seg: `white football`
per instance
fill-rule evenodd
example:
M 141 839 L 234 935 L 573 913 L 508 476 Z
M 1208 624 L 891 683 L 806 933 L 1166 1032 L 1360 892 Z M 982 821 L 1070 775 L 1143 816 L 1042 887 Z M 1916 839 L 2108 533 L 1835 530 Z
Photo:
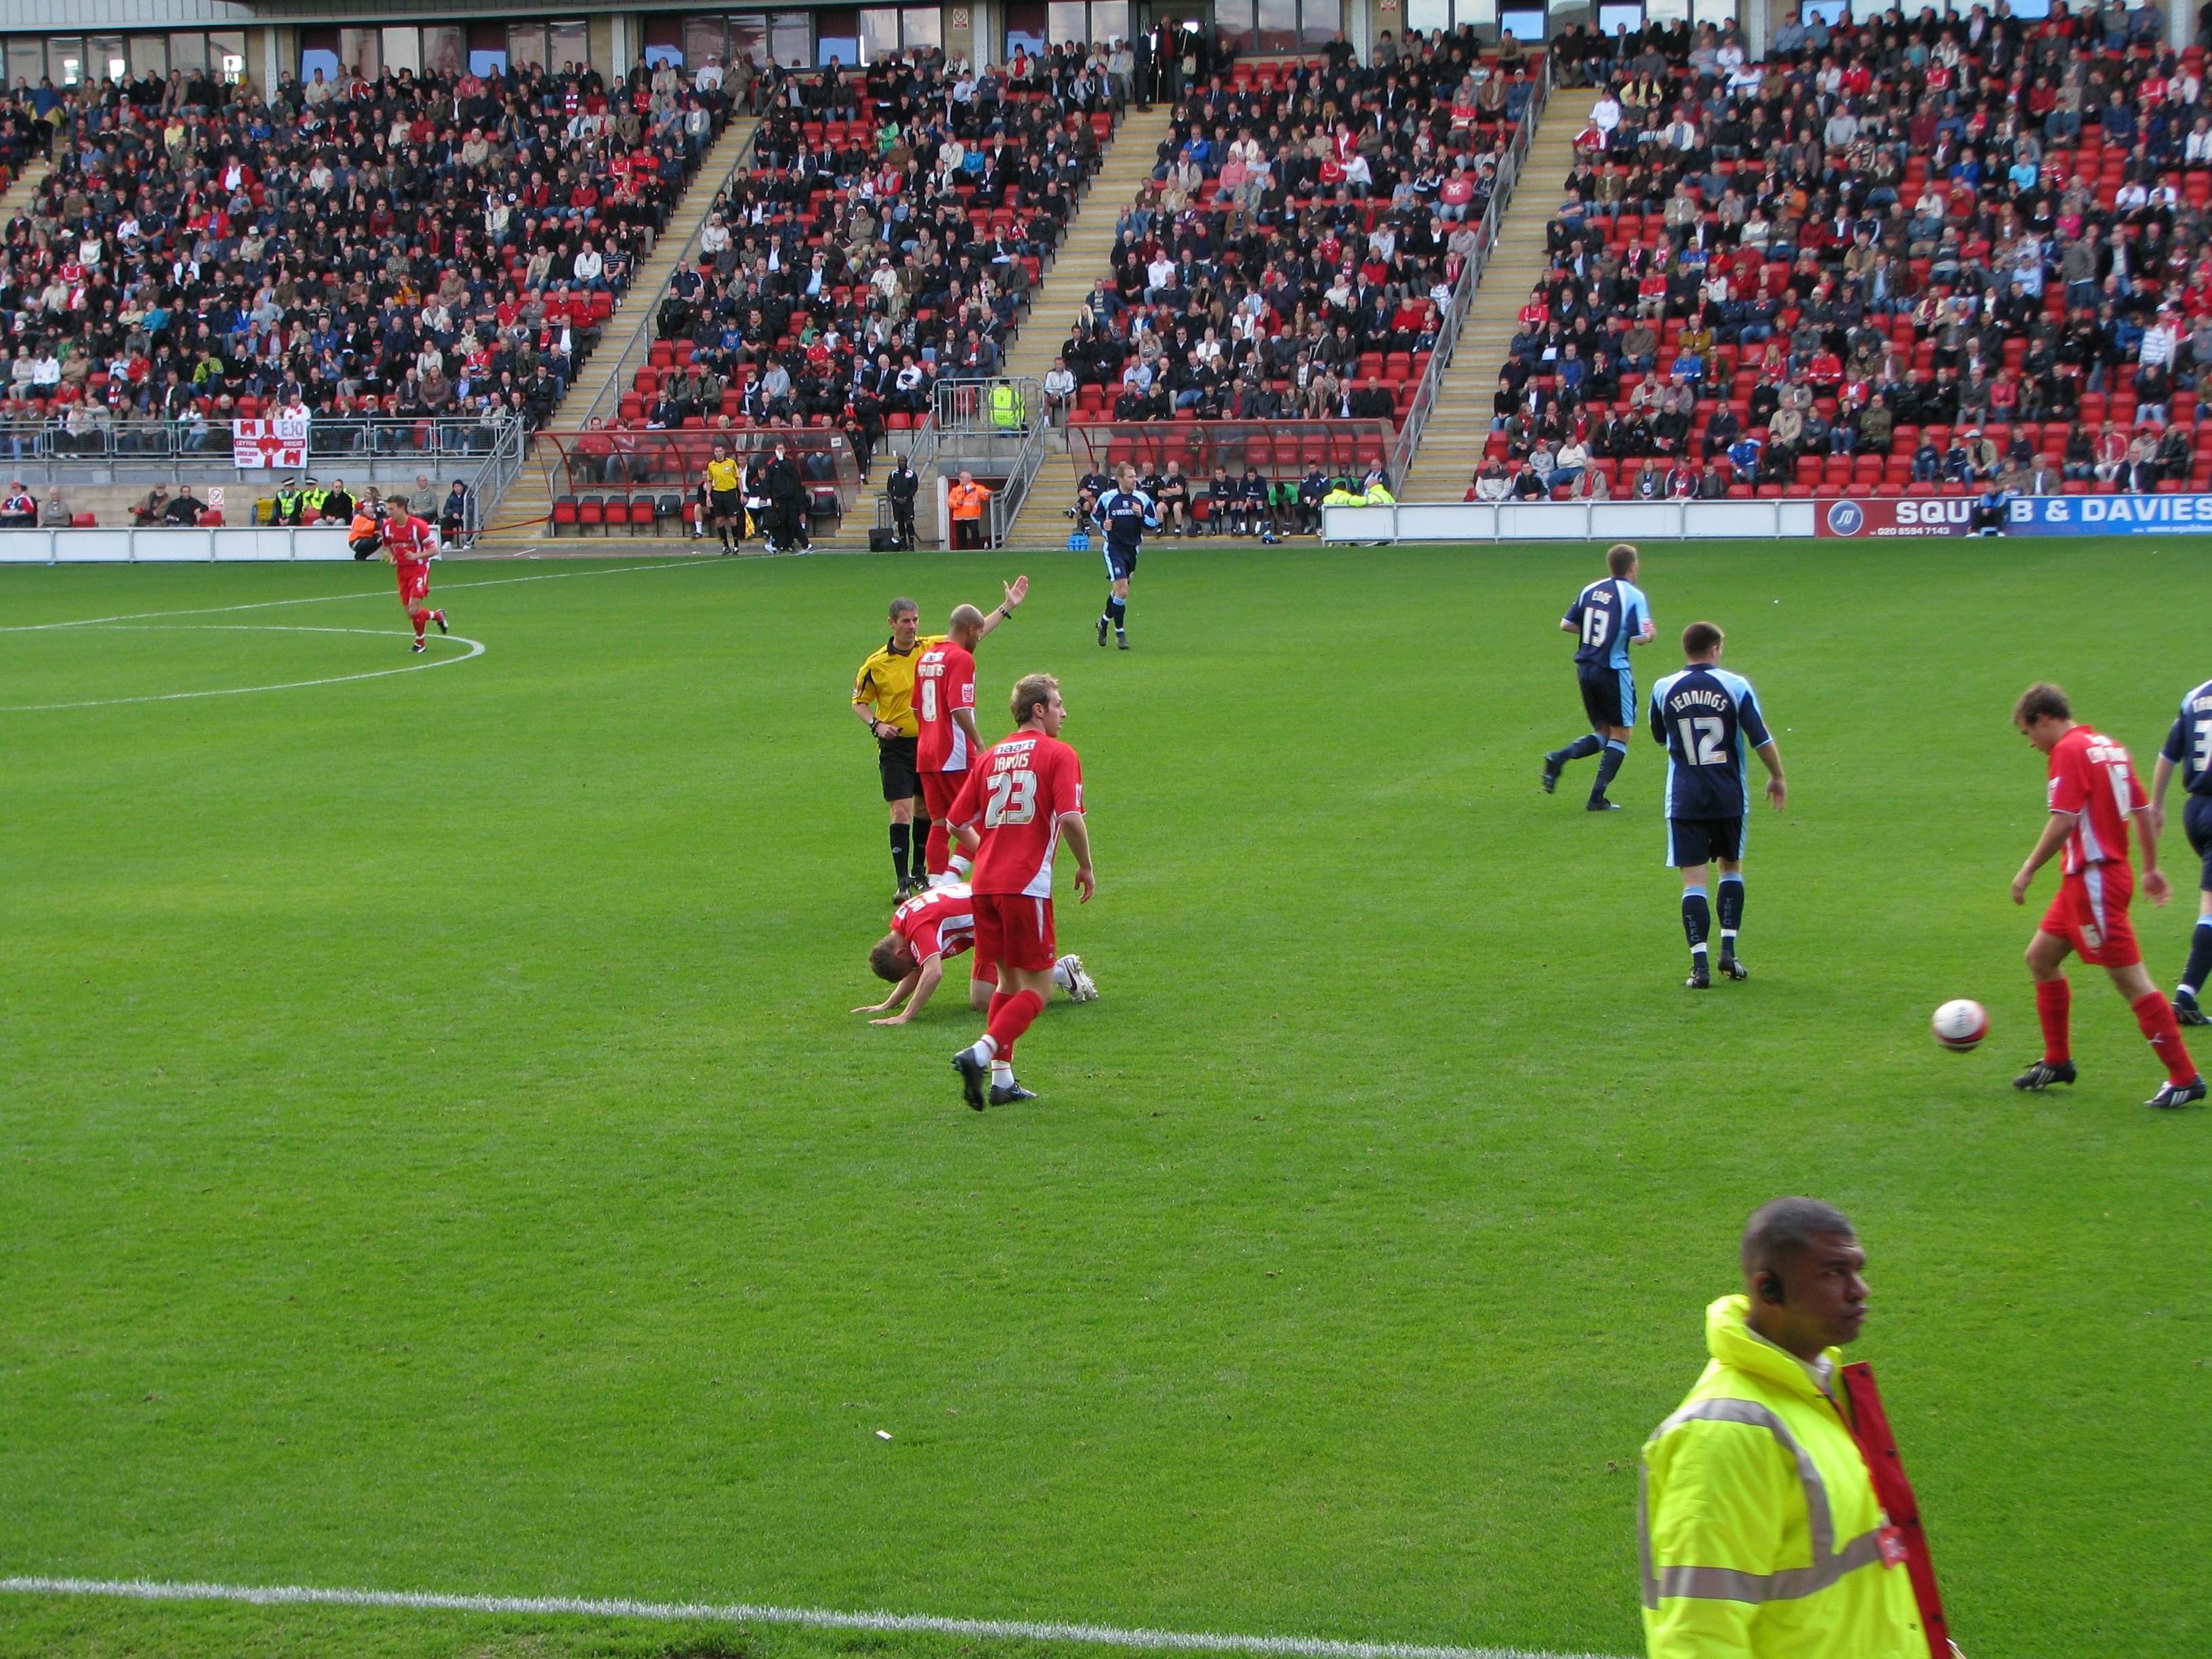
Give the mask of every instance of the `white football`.
M 1978 1002 L 1960 998 L 1942 1005 L 1934 1013 L 1930 1025 L 1936 1040 L 1943 1047 L 1955 1052 L 1968 1052 L 1978 1046 L 1988 1034 L 1989 1022 L 1987 1012 Z

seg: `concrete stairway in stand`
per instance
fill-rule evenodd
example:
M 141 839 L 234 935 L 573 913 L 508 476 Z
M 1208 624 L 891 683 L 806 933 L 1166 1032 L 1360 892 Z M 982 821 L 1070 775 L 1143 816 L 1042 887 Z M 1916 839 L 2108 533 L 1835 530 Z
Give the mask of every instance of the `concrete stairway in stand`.
M 1400 501 L 1452 502 L 1462 501 L 1486 445 L 1499 370 L 1518 325 L 1518 312 L 1547 268 L 1547 228 L 1563 197 L 1564 181 L 1575 165 L 1574 139 L 1585 125 L 1596 94 L 1585 89 L 1556 89 L 1534 137 L 1498 240 L 1470 307 L 1408 476 L 1395 492 Z
M 1082 304 L 1098 276 L 1105 274 L 1121 208 L 1134 201 L 1139 180 L 1148 176 L 1169 128 L 1170 106 L 1160 104 L 1149 112 L 1127 110 L 1103 155 L 1101 167 L 1075 207 L 1065 240 L 1043 276 L 1003 368 L 1008 377 L 1042 380 L 1074 326 Z M 854 510 L 834 536 L 816 536 L 815 547 L 823 551 L 865 551 L 869 531 L 875 525 L 876 488 L 891 462 L 879 452 L 869 486 L 864 487 Z M 1057 455 L 1048 457 L 1031 490 L 1057 490 L 1050 481 L 1065 465 Z M 925 500 L 921 522 L 926 532 L 932 521 Z M 1030 516 L 1026 506 L 1016 527 Z
M 27 216 L 37 191 L 52 170 L 51 162 L 33 159 L 27 162 L 23 170 L 0 197 L 0 226 L 19 216 Z
M 1146 112 L 1132 108 L 1127 114 L 1032 311 L 1006 366 L 1010 375 L 1042 379 L 1071 333 L 1097 279 L 1111 274 L 1109 258 L 1121 210 L 1136 203 L 1139 187 L 1158 161 L 1158 147 L 1170 134 L 1171 107 L 1162 102 Z M 1069 526 L 1060 514 L 1073 501 L 1078 469 L 1065 451 L 1048 454 L 1006 540 L 1014 547 L 1056 545 L 1064 540 Z
M 759 125 L 755 118 L 732 118 L 709 150 L 650 256 L 641 263 L 605 327 L 601 342 L 547 422 L 553 431 L 574 429 L 623 366 L 627 347 L 640 327 L 650 329 L 653 315 L 675 270 L 678 258 L 711 210 L 717 189 Z M 560 458 L 553 445 L 533 441 L 520 474 L 494 515 L 493 528 L 477 544 L 484 554 L 507 553 L 550 538 L 549 519 Z

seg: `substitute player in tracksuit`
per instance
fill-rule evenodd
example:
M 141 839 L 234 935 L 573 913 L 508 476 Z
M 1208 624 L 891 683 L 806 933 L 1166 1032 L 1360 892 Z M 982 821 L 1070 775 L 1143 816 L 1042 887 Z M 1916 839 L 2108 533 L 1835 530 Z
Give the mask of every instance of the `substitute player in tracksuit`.
M 1859 1335 L 1866 1311 L 1865 1255 L 1847 1218 L 1817 1200 L 1785 1197 L 1765 1205 L 1749 1219 L 1741 1252 L 1747 1293 L 1720 1297 L 1706 1310 L 1707 1365 L 1688 1397 L 1646 1441 L 1639 1519 L 1643 1616 L 1650 1659 L 1924 1659 L 1952 1654 L 1914 1501 L 1867 1369 L 1844 1366 L 1840 1347 Z
M 1122 651 L 1129 648 L 1126 628 L 1127 600 L 1145 529 L 1159 529 L 1158 508 L 1152 496 L 1137 489 L 1135 468 L 1126 462 L 1117 469 L 1117 485 L 1100 497 L 1092 516 L 1104 531 L 1104 554 L 1109 577 L 1109 595 L 1097 626 L 1097 643 L 1103 648 L 1110 629 Z

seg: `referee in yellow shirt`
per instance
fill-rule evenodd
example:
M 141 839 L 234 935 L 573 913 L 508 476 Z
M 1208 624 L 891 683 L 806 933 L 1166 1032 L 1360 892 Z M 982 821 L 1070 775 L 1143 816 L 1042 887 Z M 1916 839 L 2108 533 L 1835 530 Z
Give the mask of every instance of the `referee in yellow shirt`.
M 737 552 L 731 527 L 734 520 L 736 541 L 742 541 L 744 522 L 741 469 L 724 443 L 714 444 L 701 488 L 703 506 L 720 536 L 725 555 Z
M 897 883 L 894 905 L 927 886 L 926 845 L 931 825 L 921 794 L 916 763 L 919 723 L 912 705 L 916 660 L 923 652 L 948 636 L 919 635 L 919 607 L 914 599 L 901 597 L 891 601 L 888 618 L 890 633 L 884 647 L 868 655 L 855 677 L 852 708 L 877 739 L 883 797 L 889 807 L 890 849 Z M 1006 586 L 1003 603 L 985 614 L 981 635 L 987 635 L 1008 617 L 1026 596 L 1029 579 L 1024 574 Z

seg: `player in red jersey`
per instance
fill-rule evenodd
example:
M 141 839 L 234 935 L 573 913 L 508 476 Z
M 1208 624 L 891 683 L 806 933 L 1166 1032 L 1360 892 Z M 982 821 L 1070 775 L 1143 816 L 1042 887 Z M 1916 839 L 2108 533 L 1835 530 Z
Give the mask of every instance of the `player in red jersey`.
M 411 514 L 408 496 L 400 494 L 389 498 L 387 514 L 380 528 L 384 553 L 395 568 L 401 605 L 415 629 L 414 653 L 426 650 L 425 624 L 434 621 L 442 635 L 448 632 L 445 612 L 426 606 L 430 580 L 430 560 L 439 549 L 435 528 L 430 522 Z
M 985 631 L 985 617 L 978 609 L 964 603 L 951 611 L 945 639 L 927 648 L 915 664 L 913 705 L 919 725 L 916 767 L 930 823 L 924 850 L 927 873 L 932 884 L 968 880 L 971 866 L 964 851 L 955 851 L 947 826 L 951 811 L 970 765 L 982 750 L 975 716 L 975 648 Z
M 2060 687 L 2039 683 L 2028 688 L 2016 704 L 2013 721 L 2033 745 L 2049 756 L 2048 820 L 2033 851 L 2011 883 L 2014 902 L 2023 905 L 2036 871 L 2063 848 L 2062 885 L 2026 952 L 2045 1038 L 2045 1054 L 2014 1082 L 2017 1089 L 2033 1091 L 2076 1080 L 2069 1042 L 2070 985 L 2061 969 L 2069 953 L 2106 969 L 2134 1011 L 2141 1030 L 2167 1070 L 2168 1080 L 2145 1104 L 2169 1109 L 2206 1098 L 2207 1090 L 2187 1050 L 2172 1007 L 2146 974 L 2127 912 L 2135 884 L 2128 852 L 2130 820 L 2142 838 L 2142 889 L 2156 904 L 2164 905 L 2172 889 L 2156 863 L 2156 824 L 2124 747 L 2073 719 L 2069 702 Z
M 905 1002 L 904 1009 L 894 1015 L 870 1021 L 873 1025 L 896 1025 L 911 1022 L 927 1004 L 941 981 L 944 961 L 969 950 L 974 939 L 973 902 L 969 887 L 957 883 L 935 886 L 902 902 L 893 914 L 890 932 L 870 949 L 870 969 L 895 987 L 883 1002 L 851 1010 L 857 1013 L 883 1014 Z M 1095 1000 L 1098 994 L 1079 957 L 1067 954 L 1053 964 L 1052 981 L 1078 1002 Z M 979 953 L 973 959 L 969 988 L 970 1007 L 986 1012 L 996 988 L 996 966 Z
M 1057 738 L 1066 714 L 1056 678 L 1036 673 L 1017 682 L 1010 705 L 1018 728 L 971 767 L 951 814 L 956 834 L 973 860 L 975 949 L 998 965 L 998 994 L 990 1000 L 987 1034 L 951 1057 L 971 1109 L 1037 1097 L 1014 1080 L 1012 1066 L 1013 1045 L 1043 1007 L 1051 990 L 1055 948 L 1052 896 L 1054 856 L 1063 834 L 1077 857 L 1075 880 L 1082 902 L 1096 890 L 1078 756 Z

